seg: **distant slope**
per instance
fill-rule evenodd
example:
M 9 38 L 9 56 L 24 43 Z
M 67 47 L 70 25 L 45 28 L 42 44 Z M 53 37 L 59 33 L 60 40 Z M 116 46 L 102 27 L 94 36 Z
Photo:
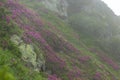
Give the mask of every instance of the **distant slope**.
M 80 34 L 81 38 L 83 37 L 84 39 L 82 40 L 86 43 L 91 43 L 90 45 L 98 46 L 103 50 L 110 54 L 110 55 L 114 56 L 115 59 L 119 60 L 120 51 L 119 50 L 120 42 L 118 41 L 120 41 L 119 37 L 120 33 L 120 21 L 118 16 L 116 16 L 110 8 L 108 8 L 106 4 L 99 0 L 90 0 L 86 1 L 78 0 L 74 2 L 71 1 L 73 0 L 69 0 L 70 8 L 68 6 L 69 22 L 73 28 L 74 29 Z M 77 5 L 77 4 L 81 4 L 82 5 Z M 84 40 L 86 39 L 87 41 Z M 77 7 L 79 8 L 76 8 Z M 74 8 L 76 9 L 73 9 Z M 75 11 L 72 11 L 73 10 Z

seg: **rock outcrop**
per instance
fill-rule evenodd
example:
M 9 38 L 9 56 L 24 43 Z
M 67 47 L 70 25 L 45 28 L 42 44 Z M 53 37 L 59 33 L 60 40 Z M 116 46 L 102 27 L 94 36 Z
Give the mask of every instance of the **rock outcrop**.
M 22 55 L 21 56 L 22 60 L 25 61 L 29 68 L 30 66 L 32 68 L 36 71 L 40 71 L 42 70 L 40 69 L 45 70 L 45 61 L 42 53 L 37 54 L 34 50 L 34 49 L 33 45 L 24 43 L 22 39 L 18 36 L 17 35 L 13 35 L 11 38 L 11 41 L 17 46 L 18 46 L 19 49 Z M 38 59 L 36 58 L 39 57 Z
M 45 6 L 47 8 L 52 11 L 56 12 L 60 15 L 63 16 L 67 16 L 67 9 L 68 5 L 66 0 L 42 0 L 42 2 Z

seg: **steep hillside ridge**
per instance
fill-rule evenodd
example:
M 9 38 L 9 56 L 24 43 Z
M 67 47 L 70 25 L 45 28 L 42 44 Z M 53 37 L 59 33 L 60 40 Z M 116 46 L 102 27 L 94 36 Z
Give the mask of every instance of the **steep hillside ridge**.
M 41 5 L 41 8 L 38 6 L 39 7 L 37 11 L 41 16 L 41 17 L 44 21 L 44 27 L 42 31 L 42 35 L 43 37 L 47 42 L 53 50 L 54 52 L 55 50 L 54 54 L 56 54 L 63 60 L 64 64 L 64 68 L 61 69 L 60 65 L 57 65 L 53 63 L 51 64 L 50 60 L 48 61 L 46 61 L 46 65 L 47 69 L 52 71 L 52 74 L 57 74 L 57 76 L 58 76 L 64 80 L 74 79 L 78 79 L 80 78 L 84 80 L 88 79 L 92 79 L 96 78 L 97 74 L 99 73 L 101 74 L 101 78 L 99 75 L 99 78 L 104 79 L 111 79 L 116 75 L 117 75 L 116 71 L 113 73 L 112 74 L 112 70 L 117 70 L 119 69 L 119 65 L 117 63 L 113 64 L 114 60 L 110 59 L 107 55 L 106 58 L 108 57 L 108 59 L 104 63 L 100 62 L 104 60 L 105 59 L 100 57 L 99 52 L 98 53 L 93 51 L 92 49 L 90 53 L 88 49 L 88 47 L 87 49 L 81 41 L 80 43 L 80 37 L 75 34 L 77 33 L 73 30 L 60 19 L 51 12 L 46 11 L 46 9 L 43 10 Z M 105 67 L 106 65 L 105 72 L 101 70 L 100 64 L 101 65 L 103 64 Z M 29 4 L 27 3 L 28 6 L 33 5 L 30 1 Z M 110 72 L 109 76 L 106 74 L 109 70 Z M 84 66 L 91 65 L 91 67 L 90 68 Z M 34 9 L 35 9 L 36 6 L 30 7 Z M 108 66 L 110 66 L 110 69 L 107 69 L 107 65 Z M 49 57 L 53 58 L 52 56 L 48 56 L 49 59 Z M 102 57 L 105 54 L 101 54 Z M 47 25 L 45 29 L 45 27 L 46 23 Z M 47 28 L 48 30 L 46 34 L 46 32 Z M 110 63 L 108 62 L 112 62 L 112 64 Z M 57 67 L 53 67 L 53 65 L 55 66 Z M 62 74 L 59 73 L 63 72 L 62 73 Z M 74 35 L 69 35 L 72 34 Z M 62 43 L 64 44 L 59 44 Z M 86 62 L 89 61 L 91 62 Z M 71 44 L 72 42 L 72 46 Z M 74 48 L 73 46 L 74 44 Z M 54 58 L 53 60 L 55 60 Z M 60 62 L 59 64 L 61 64 Z M 62 70 L 60 71 L 58 70 Z M 108 77 L 106 77 L 107 75 Z M 74 40 L 75 39 L 77 40 Z M 68 47 L 65 47 L 66 46 Z M 53 53 L 52 54 L 53 56 Z M 93 54 L 94 53 L 96 54 Z M 76 59 L 73 59 L 74 58 Z M 72 62 L 69 62 L 70 61 Z M 75 65 L 77 66 L 74 66 Z M 74 68 L 76 69 L 73 69 Z M 71 76 L 73 77 L 70 77 Z M 84 77 L 85 76 L 87 77 Z
M 91 13 L 91 14 L 97 11 L 98 11 L 98 14 L 95 15 L 98 15 L 100 14 L 104 16 L 105 15 L 106 17 L 106 13 L 108 15 L 114 15 L 113 11 L 103 2 L 100 0 L 85 0 L 87 1 L 79 0 L 74 0 L 76 1 L 71 0 L 67 0 L 68 4 L 69 4 L 68 11 L 70 13 L 68 13 L 71 17 L 71 15 L 79 13 L 83 11 L 83 10 L 87 12 L 87 13 Z
M 9 20 L 13 22 L 12 23 L 16 27 L 9 31 L 15 30 L 16 31 L 11 34 L 9 34 L 9 36 L 6 41 L 12 42 L 11 43 L 12 49 L 6 45 L 5 49 L 3 44 L 0 48 L 2 48 L 0 53 L 3 56 L 0 56 L 0 61 L 3 65 L 10 64 L 12 65 L 8 65 L 12 71 L 13 75 L 15 76 L 17 80 L 70 80 L 119 80 L 120 68 L 119 64 L 116 62 L 114 60 L 98 47 L 98 48 L 99 49 L 93 48 L 97 46 L 90 47 L 82 41 L 85 38 L 81 38 L 80 33 L 73 28 L 67 23 L 60 18 L 59 13 L 53 12 L 55 11 L 50 10 L 44 5 L 43 4 L 42 0 L 37 0 L 33 1 L 29 0 L 23 0 L 19 1 L 15 0 L 8 0 L 3 7 L 7 8 L 10 14 L 9 16 Z M 6 46 L 8 47 L 8 52 L 5 50 Z M 55 6 L 56 4 L 56 0 L 52 0 L 55 1 Z M 1 53 L 7 53 L 4 55 Z M 1 58 L 5 56 L 5 59 Z M 86 0 L 85 4 L 88 3 Z M 43 0 L 46 1 L 48 0 Z M 6 31 L 5 34 L 7 33 Z

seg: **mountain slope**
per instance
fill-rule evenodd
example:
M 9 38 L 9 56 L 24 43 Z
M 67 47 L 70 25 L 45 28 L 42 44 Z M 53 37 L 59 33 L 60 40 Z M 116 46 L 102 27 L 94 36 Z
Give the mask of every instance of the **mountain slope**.
M 87 26 L 90 26 L 90 20 L 94 18 L 89 16 L 89 14 L 93 14 L 94 13 L 85 12 L 85 11 L 72 14 L 66 16 L 66 12 L 65 11 L 65 16 L 61 15 L 61 13 L 55 12 L 52 10 L 44 6 L 46 5 L 41 2 L 46 0 L 37 0 L 33 1 L 29 0 L 19 1 L 15 0 L 9 0 L 5 2 L 0 2 L 5 5 L 0 5 L 0 7 L 4 7 L 10 13 L 6 15 L 9 17 L 7 18 L 9 22 L 10 20 L 13 28 L 14 25 L 14 28 L 9 29 L 9 27 L 7 28 L 10 32 L 11 33 L 5 32 L 3 33 L 7 35 L 9 35 L 3 38 L 1 33 L 0 39 L 1 38 L 2 42 L 4 38 L 6 39 L 7 43 L 10 43 L 10 45 L 6 45 L 4 44 L 0 46 L 1 50 L 0 54 L 1 54 L 0 59 L 3 59 L 0 62 L 2 66 L 6 65 L 11 69 L 10 74 L 15 76 L 16 80 L 45 80 L 79 80 L 119 80 L 120 78 L 119 76 L 120 72 L 118 63 L 113 57 L 112 59 L 110 55 L 108 55 L 107 51 L 102 50 L 99 46 L 92 44 L 97 42 L 92 40 L 92 39 L 97 40 L 96 37 L 92 36 L 93 35 L 88 36 L 88 34 L 94 34 L 92 31 L 87 31 L 89 33 L 87 34 L 79 30 L 81 29 L 86 31 L 87 29 L 82 29 L 82 27 L 81 27 L 83 23 L 81 22 L 86 22 L 87 24 L 83 26 L 83 28 Z M 80 5 L 83 7 L 83 6 L 88 7 L 85 5 L 91 2 L 87 1 L 86 2 L 82 1 L 82 2 L 86 4 Z M 7 20 L 0 19 L 3 21 L 1 25 L 5 22 L 6 26 L 8 24 Z M 67 23 L 67 20 L 64 19 L 68 19 L 68 22 L 72 20 L 73 24 L 72 25 Z M 57 0 L 54 1 L 50 3 L 55 5 Z M 86 20 L 89 22 L 84 21 L 84 19 L 90 17 L 90 19 Z M 96 10 L 94 14 L 99 15 L 97 12 Z M 77 30 L 73 27 L 77 26 L 78 28 Z M 110 11 L 111 15 L 115 15 L 114 14 Z M 98 24 L 93 24 L 93 26 L 96 26 Z M 62 9 L 67 6 L 62 6 Z M 110 22 L 105 19 L 104 21 Z M 100 17 L 96 17 L 94 19 L 99 18 Z M 97 27 L 101 28 L 101 25 Z M 86 44 L 86 41 L 90 42 Z M 92 4 L 93 4 L 94 1 L 90 3 Z M 90 29 L 94 29 L 96 27 L 93 27 L 93 28 Z M 73 5 L 68 2 L 68 4 Z M 79 17 L 78 20 L 77 19 L 76 17 Z M 77 24 L 76 20 L 79 22 Z M 85 13 L 84 15 L 81 13 Z M 86 40 L 86 36 L 87 38 L 88 40 Z M 49 2 L 48 0 L 47 5 Z M 82 23 L 78 24 L 80 22 Z M 78 14 L 77 16 L 75 15 Z M 80 18 L 83 17 L 82 19 Z M 3 31 L 5 30 L 0 30 Z M 103 35 L 102 38 L 103 40 Z M 15 79 L 10 79 L 13 80 Z M 69 6 L 68 7 L 69 10 Z
M 119 21 L 120 23 L 119 17 L 114 14 L 111 9 L 108 8 L 106 4 L 99 0 L 91 0 L 90 2 L 88 1 L 84 2 L 86 1 L 77 0 L 79 1 L 74 2 L 73 2 L 70 0 L 68 1 L 71 1 L 71 4 L 69 9 L 68 7 L 68 11 L 71 11 L 71 7 L 76 9 L 72 9 L 76 11 L 70 13 L 70 15 L 68 12 L 69 16 L 69 23 L 73 28 L 74 29 L 78 32 L 85 43 L 90 44 L 89 46 L 98 46 L 103 50 L 110 54 L 111 55 L 119 61 L 119 24 L 120 26 Z M 85 6 L 77 5 L 78 4 L 81 4 Z M 75 7 L 77 6 L 79 7 L 78 9 Z M 76 2 L 78 3 L 76 4 Z

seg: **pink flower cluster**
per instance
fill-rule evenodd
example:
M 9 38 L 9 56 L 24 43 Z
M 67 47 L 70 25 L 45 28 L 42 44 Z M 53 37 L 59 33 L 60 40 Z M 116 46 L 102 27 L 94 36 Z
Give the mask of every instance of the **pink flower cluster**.
M 73 80 L 79 78 L 80 78 L 80 77 L 82 74 L 80 70 L 77 66 L 74 66 L 72 70 L 69 71 L 68 76 L 69 80 Z
M 65 65 L 66 64 L 64 60 L 57 56 L 57 55 L 51 47 L 42 36 L 40 32 L 42 30 L 41 27 L 43 27 L 43 22 L 39 16 L 38 14 L 31 10 L 24 7 L 23 5 L 19 4 L 19 2 L 12 0 L 8 0 L 7 4 L 10 9 L 12 12 L 12 16 L 11 18 L 19 25 L 17 26 L 21 26 L 19 27 L 24 30 L 24 33 L 22 38 L 23 38 L 26 43 L 33 43 L 31 42 L 35 41 L 39 44 L 41 45 L 42 49 L 45 49 L 43 50 L 47 53 L 45 54 L 47 57 L 48 61 L 55 62 L 53 63 L 58 63 L 62 69 Z
M 66 46 L 69 50 L 73 52 L 80 53 L 80 51 L 71 44 L 68 42 L 64 42 L 64 46 L 65 44 Z
M 34 40 L 37 41 L 41 46 L 43 50 L 44 48 L 45 53 L 46 51 L 47 60 L 55 63 L 58 63 L 62 69 L 66 64 L 65 61 L 59 57 L 57 55 L 51 47 L 42 36 L 40 32 L 38 32 L 32 28 L 31 28 L 27 26 L 26 25 L 25 32 L 23 38 L 26 40 L 24 41 L 30 42 Z
M 90 59 L 90 56 L 81 56 L 77 59 L 81 62 L 84 63 L 90 61 L 91 57 Z
M 100 72 L 96 72 L 94 76 L 94 79 L 97 80 L 101 80 L 101 78 L 102 74 Z
M 0 6 L 3 6 L 3 4 L 4 3 L 0 2 Z
M 30 24 L 34 26 L 34 25 L 39 27 L 43 26 L 43 23 L 38 14 L 36 13 L 32 10 L 24 7 L 23 5 L 19 4 L 19 2 L 12 0 L 8 0 L 7 4 L 11 11 L 12 11 L 12 15 L 11 18 L 21 27 L 23 27 L 25 23 L 26 24 Z M 24 18 L 25 19 L 22 18 L 23 16 Z
M 55 75 L 48 75 L 48 80 L 61 80 L 59 77 L 58 79 L 56 75 Z
M 116 63 L 110 58 L 106 56 L 101 56 L 102 60 L 112 67 L 115 71 L 116 70 L 120 69 L 119 65 Z
M 6 20 L 9 25 L 10 22 L 10 16 L 6 16 Z
M 64 51 L 66 53 L 79 53 L 77 54 L 82 53 L 69 42 L 62 37 L 59 37 L 54 33 L 49 30 L 45 30 L 47 31 L 44 31 L 43 37 L 44 35 L 47 40 L 48 36 L 50 39 L 54 41 L 53 43 L 55 44 L 49 43 L 52 47 L 58 48 L 60 51 Z M 52 46 L 55 45 L 57 46 Z M 55 41 L 56 41 L 57 42 L 55 42 Z
M 55 75 L 48 75 L 48 80 L 61 80 L 59 77 L 58 79 L 56 75 Z

